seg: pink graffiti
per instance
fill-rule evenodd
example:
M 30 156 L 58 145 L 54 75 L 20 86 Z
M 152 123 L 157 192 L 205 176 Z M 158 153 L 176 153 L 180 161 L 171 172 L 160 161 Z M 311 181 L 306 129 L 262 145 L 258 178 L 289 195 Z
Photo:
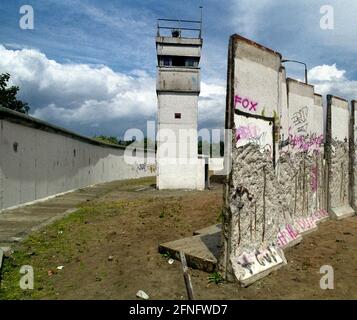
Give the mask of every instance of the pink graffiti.
M 254 102 L 254 101 L 248 98 L 244 98 L 239 96 L 240 95 L 235 95 L 234 100 L 234 104 L 235 108 L 237 108 L 237 104 L 239 104 L 245 109 L 256 112 L 257 110 L 258 102 Z
M 290 145 L 294 148 L 299 150 L 300 151 L 310 151 L 314 150 L 315 151 L 319 151 L 320 148 L 323 143 L 323 135 L 321 135 L 317 136 L 316 134 L 306 135 L 295 135 L 289 134 L 289 139 Z
M 311 186 L 311 190 L 314 192 L 316 192 L 318 188 L 318 168 L 317 166 L 313 166 L 311 170 L 311 180 L 310 184 Z
M 294 225 L 294 226 L 298 232 L 299 233 L 303 233 L 310 230 L 317 228 L 317 223 L 320 221 L 325 219 L 329 217 L 329 213 L 324 209 L 320 209 L 315 212 L 310 216 L 306 218 L 299 218 L 295 220 Z
M 236 131 L 236 135 L 237 141 L 242 140 L 246 140 L 253 139 L 259 136 L 259 134 L 256 126 L 250 124 L 246 126 L 239 126 Z
M 297 239 L 298 239 L 299 234 L 298 233 L 291 225 L 286 225 L 286 227 L 284 229 L 280 230 L 278 234 L 278 238 L 277 243 L 279 247 L 284 247 L 289 243 Z
M 316 221 L 314 222 L 318 222 L 324 219 L 329 217 L 329 214 L 326 209 L 321 209 L 313 213 L 311 217 Z
M 295 226 L 298 232 L 301 233 L 314 229 L 317 227 L 315 218 L 309 217 L 307 218 L 300 218 L 295 221 Z

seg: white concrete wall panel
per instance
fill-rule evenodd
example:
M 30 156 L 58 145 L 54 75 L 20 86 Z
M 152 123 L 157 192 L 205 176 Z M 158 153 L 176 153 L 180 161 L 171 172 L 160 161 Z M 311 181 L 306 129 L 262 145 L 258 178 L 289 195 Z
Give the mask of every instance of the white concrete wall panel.
M 330 186 L 330 204 L 333 212 L 337 212 L 338 208 L 349 206 L 349 140 L 349 105 L 347 101 L 332 96 L 331 103 L 331 136 L 332 140 L 331 145 L 332 152 L 331 153 L 331 172 L 329 184 Z
M 129 164 L 124 161 L 124 150 L 106 145 L 97 145 L 58 133 L 38 129 L 19 123 L 12 122 L 2 119 L 1 124 L 0 149 L 0 210 L 51 196 L 68 191 L 99 183 L 107 182 L 116 180 L 155 176 L 155 166 L 145 164 L 145 159 L 140 159 L 136 164 Z
M 290 155 L 288 159 L 293 164 L 285 168 L 287 176 L 291 175 L 295 179 L 291 179 L 290 188 L 292 195 L 290 198 L 290 214 L 293 218 L 292 223 L 299 230 L 299 221 L 302 219 L 310 219 L 315 213 L 324 208 L 324 172 L 325 168 L 323 158 L 323 114 L 322 105 L 316 105 L 316 100 L 313 86 L 292 79 L 288 79 L 288 96 L 289 118 L 289 147 Z M 313 229 L 316 226 L 311 223 Z
M 354 142 L 353 140 L 354 146 L 354 153 L 352 156 L 353 166 L 353 170 L 352 174 L 354 175 L 354 183 L 352 187 L 352 192 L 354 193 L 353 202 L 353 206 L 356 212 L 357 208 L 357 103 L 355 100 L 354 105 L 354 123 L 353 127 L 354 133 Z
M 279 98 L 277 93 L 280 89 L 279 78 L 280 62 L 281 58 L 279 54 L 251 45 L 243 41 L 238 41 L 236 48 L 236 52 L 234 60 L 235 69 L 234 72 L 235 76 L 234 87 L 234 103 L 236 108 L 244 112 L 270 117 L 274 117 L 278 113 Z
M 280 109 L 278 113 L 279 113 L 280 117 L 280 138 L 281 142 L 287 141 L 287 140 L 289 136 L 289 114 L 288 105 L 287 90 L 286 73 L 285 68 L 281 68 L 280 75 Z

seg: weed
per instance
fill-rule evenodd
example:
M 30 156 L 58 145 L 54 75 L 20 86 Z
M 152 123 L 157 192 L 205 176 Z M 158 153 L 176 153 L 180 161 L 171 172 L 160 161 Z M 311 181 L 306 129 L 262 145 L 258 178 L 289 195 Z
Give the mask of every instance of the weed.
M 212 272 L 208 278 L 208 283 L 213 283 L 218 284 L 222 282 L 223 280 L 223 279 L 222 275 L 218 272 L 213 272 L 213 274 Z
M 160 212 L 159 218 L 161 219 L 164 218 L 166 213 L 164 209 L 163 208 Z
M 162 257 L 166 259 L 168 259 L 173 258 L 171 253 L 169 251 L 165 251 L 167 252 L 161 254 Z
M 220 210 L 217 216 L 217 217 L 216 221 L 220 223 L 221 223 L 223 218 L 223 214 L 222 210 Z

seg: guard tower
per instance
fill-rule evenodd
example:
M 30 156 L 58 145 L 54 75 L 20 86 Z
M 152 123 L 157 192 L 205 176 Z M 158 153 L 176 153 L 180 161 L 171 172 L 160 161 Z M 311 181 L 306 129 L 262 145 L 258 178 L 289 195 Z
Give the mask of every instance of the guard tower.
M 157 71 L 157 92 L 158 102 L 157 127 L 158 131 L 157 140 L 157 189 L 204 189 L 205 183 L 205 166 L 204 159 L 198 159 L 197 135 L 198 101 L 200 90 L 200 69 L 199 64 L 201 55 L 202 41 L 201 33 L 202 27 L 202 14 L 201 21 L 158 19 L 156 45 L 158 66 Z

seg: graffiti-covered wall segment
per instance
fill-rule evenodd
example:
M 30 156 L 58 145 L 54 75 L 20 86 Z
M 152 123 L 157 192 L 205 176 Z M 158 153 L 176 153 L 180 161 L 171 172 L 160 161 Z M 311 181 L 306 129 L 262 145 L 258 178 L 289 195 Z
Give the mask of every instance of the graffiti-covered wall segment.
M 332 134 L 335 134 L 331 148 L 331 166 L 327 167 L 325 138 L 329 135 L 324 130 L 324 114 L 322 97 L 314 92 L 314 87 L 293 79 L 286 79 L 285 69 L 281 65 L 281 54 L 237 35 L 230 37 L 228 65 L 226 128 L 233 131 L 231 161 L 232 167 L 225 186 L 225 202 L 223 211 L 222 248 L 219 266 L 227 280 L 235 280 L 246 286 L 285 264 L 283 249 L 301 241 L 303 235 L 316 229 L 319 222 L 329 218 L 328 207 L 328 195 L 331 196 L 331 205 L 346 208 L 349 204 L 349 160 L 348 136 L 349 118 L 347 105 L 336 102 L 332 111 Z M 332 182 L 328 193 L 327 182 L 331 172 L 338 172 Z
M 357 115 L 357 101 L 352 101 L 351 106 L 351 111 L 350 134 L 350 162 L 352 165 L 350 175 L 350 186 L 351 194 L 350 198 L 353 208 L 356 213 L 357 207 L 357 121 L 356 123 Z
M 242 285 L 248 285 L 257 279 L 261 274 L 265 274 L 285 263 L 285 258 L 283 253 L 276 243 L 279 228 L 284 226 L 284 210 L 278 188 L 279 183 L 275 173 L 276 151 L 280 124 L 278 116 L 281 96 L 277 94 L 280 90 L 281 68 L 281 55 L 269 49 L 236 35 L 231 37 L 229 51 L 228 90 L 227 129 L 233 129 L 232 169 L 226 186 L 223 231 L 223 247 L 220 265 L 227 278 L 238 280 Z M 265 256 L 262 261 L 258 256 Z
M 322 105 L 319 105 L 319 101 L 315 96 L 313 86 L 291 79 L 287 79 L 288 91 L 288 130 L 289 134 L 288 143 L 279 150 L 281 155 L 279 165 L 281 169 L 279 172 L 281 184 L 288 185 L 289 195 L 284 196 L 289 203 L 289 223 L 292 223 L 300 234 L 312 231 L 317 227 L 313 217 L 320 213 L 327 215 L 323 192 L 323 184 L 325 168 L 324 163 L 323 143 L 324 137 L 323 130 L 323 126 L 317 126 L 316 123 L 323 123 Z
M 328 102 L 327 106 L 328 110 L 327 129 L 329 139 L 328 140 L 328 148 L 329 180 L 329 191 L 328 189 L 329 205 L 331 214 L 337 218 L 342 218 L 348 216 L 353 215 L 354 211 L 350 205 L 349 186 L 349 132 L 349 106 L 347 101 L 341 98 L 332 96 L 328 96 Z

